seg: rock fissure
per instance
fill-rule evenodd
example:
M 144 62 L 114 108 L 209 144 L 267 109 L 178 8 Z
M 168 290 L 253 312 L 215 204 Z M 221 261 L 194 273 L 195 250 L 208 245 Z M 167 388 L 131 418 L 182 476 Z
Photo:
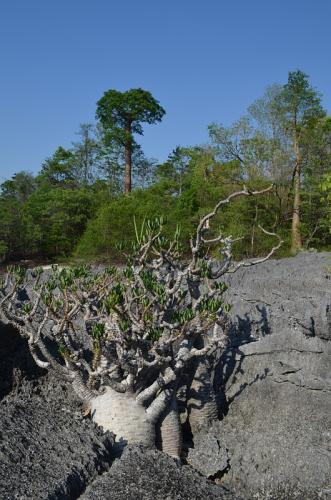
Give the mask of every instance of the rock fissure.
M 276 349 L 268 351 L 260 352 L 252 352 L 250 353 L 240 352 L 238 356 L 238 359 L 254 356 L 260 356 L 271 355 L 281 353 L 286 353 L 290 354 L 292 352 L 297 352 L 301 354 L 321 354 L 325 351 L 321 350 L 315 350 L 317 351 L 308 350 L 303 350 L 295 348 L 291 348 L 293 349 Z M 231 350 L 232 348 L 228 349 Z
M 273 382 L 280 384 L 287 383 L 292 384 L 302 389 L 313 391 L 324 392 L 331 392 L 331 389 L 330 389 L 323 387 L 314 387 L 307 385 L 303 385 L 295 382 L 295 381 L 288 379 L 281 380 L 273 378 Z

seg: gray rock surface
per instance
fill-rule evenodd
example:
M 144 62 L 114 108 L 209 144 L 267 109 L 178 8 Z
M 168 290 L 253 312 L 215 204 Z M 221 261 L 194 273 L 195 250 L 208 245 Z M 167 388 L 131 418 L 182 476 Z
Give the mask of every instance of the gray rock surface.
M 331 340 L 331 253 L 316 253 L 304 252 L 293 258 L 267 261 L 259 265 L 240 269 L 237 273 L 227 276 L 225 280 L 230 286 L 227 296 L 233 307 L 233 315 L 241 335 L 252 336 L 258 338 L 280 330 L 289 328 L 309 337 L 318 337 L 324 340 Z
M 28 350 L 26 342 L 22 340 L 20 336 L 14 328 L 0 323 L 0 402 L 5 396 L 10 394 L 13 398 L 21 390 L 23 386 L 27 389 L 28 386 L 32 390 L 35 385 L 38 385 L 38 379 L 47 373 L 38 368 Z
M 189 449 L 187 458 L 187 462 L 206 477 L 212 477 L 227 469 L 229 464 L 229 459 L 227 451 L 224 447 L 221 446 L 219 441 L 213 432 L 208 432 L 208 429 L 201 429 L 199 433 L 194 438 L 194 448 Z
M 326 498 L 330 492 L 331 470 L 331 400 L 330 357 L 331 351 L 329 314 L 331 301 L 330 254 L 304 254 L 285 260 L 267 262 L 259 266 L 245 269 L 229 277 L 230 287 L 227 299 L 233 306 L 233 318 L 232 345 L 223 356 L 215 380 L 223 389 L 228 410 L 223 420 L 214 424 L 210 430 L 228 450 L 230 466 L 221 481 L 231 489 L 242 493 L 245 498 L 310 498 Z
M 80 406 L 68 387 L 46 375 L 34 365 L 24 341 L 11 330 L 2 326 L 0 330 L 0 398 L 0 405 L 0 500 L 24 499 L 64 499 L 77 498 L 80 493 L 93 478 L 109 466 L 112 440 L 112 435 L 105 434 L 90 421 L 82 418 Z
M 120 460 L 116 460 L 109 471 L 98 477 L 80 498 L 85 500 L 170 500 L 235 499 L 239 497 L 228 492 L 224 488 L 213 483 L 188 466 L 183 466 L 168 456 L 156 450 L 144 449 L 139 445 L 127 447 Z

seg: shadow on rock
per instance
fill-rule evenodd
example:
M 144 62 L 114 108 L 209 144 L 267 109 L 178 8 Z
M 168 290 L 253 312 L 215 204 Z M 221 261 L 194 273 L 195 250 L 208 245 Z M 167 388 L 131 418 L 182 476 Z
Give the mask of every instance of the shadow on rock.
M 8 394 L 19 391 L 23 381 L 26 383 L 36 383 L 37 379 L 46 374 L 46 371 L 38 367 L 35 363 L 30 353 L 26 342 L 14 328 L 0 323 L 0 401 Z
M 214 372 L 214 389 L 217 395 L 217 399 L 219 410 L 219 417 L 222 418 L 227 414 L 229 406 L 234 400 L 238 396 L 249 386 L 266 378 L 269 372 L 267 368 L 257 374 L 248 382 L 246 381 L 241 385 L 239 390 L 228 399 L 224 388 L 230 378 L 232 383 L 236 382 L 238 378 L 244 375 L 243 362 L 245 354 L 240 347 L 256 341 L 271 334 L 271 328 L 266 307 L 256 304 L 254 312 L 254 318 L 247 312 L 241 316 L 237 315 L 230 320 L 228 330 L 228 345 L 220 357 L 216 362 Z

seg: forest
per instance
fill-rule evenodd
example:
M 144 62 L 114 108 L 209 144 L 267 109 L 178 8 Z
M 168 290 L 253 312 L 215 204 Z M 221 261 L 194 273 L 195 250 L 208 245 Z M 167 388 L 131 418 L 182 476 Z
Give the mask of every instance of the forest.
M 331 250 L 330 212 L 331 190 L 331 119 L 322 105 L 322 96 L 301 70 L 289 72 L 287 83 L 273 84 L 230 126 L 212 122 L 208 127 L 209 139 L 207 144 L 188 146 L 178 145 L 163 163 L 146 157 L 138 141 L 145 124 L 158 124 L 166 112 L 149 91 L 138 88 L 122 92 L 108 89 L 96 104 L 96 123 L 84 123 L 79 126 L 77 141 L 69 148 L 59 147 L 43 162 L 37 175 L 23 169 L 1 184 L 0 201 L 0 257 L 2 262 L 13 262 L 26 259 L 45 262 L 73 259 L 119 262 L 122 254 L 128 252 L 138 227 L 147 219 L 163 217 L 166 234 L 177 231 L 184 252 L 197 221 L 221 199 L 244 186 L 249 190 L 260 190 L 273 186 L 263 197 L 244 197 L 227 207 L 215 221 L 215 229 L 238 238 L 235 250 L 235 258 L 261 256 L 270 246 L 270 240 L 259 229 L 259 225 L 279 235 L 285 242 L 276 257 L 293 255 L 302 250 Z

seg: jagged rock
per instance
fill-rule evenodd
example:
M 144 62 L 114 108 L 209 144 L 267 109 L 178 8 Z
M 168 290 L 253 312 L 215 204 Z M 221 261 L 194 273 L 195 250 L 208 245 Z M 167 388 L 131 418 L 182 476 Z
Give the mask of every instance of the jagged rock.
M 235 499 L 240 498 L 221 487 L 203 477 L 193 469 L 187 466 L 182 466 L 176 461 L 163 453 L 136 445 L 127 447 L 120 459 L 115 461 L 110 470 L 98 477 L 80 498 L 86 500 L 170 500 Z
M 5 396 L 9 394 L 14 395 L 24 387 L 28 386 L 32 389 L 37 382 L 39 378 L 46 374 L 42 369 L 38 368 L 28 350 L 26 342 L 24 342 L 18 332 L 12 327 L 0 323 L 0 401 Z
M 326 252 L 320 253 L 303 252 L 295 257 L 278 260 L 271 260 L 257 266 L 240 269 L 237 273 L 227 276 L 225 280 L 230 286 L 226 296 L 232 305 L 234 324 L 241 341 L 252 337 L 259 338 L 267 335 L 271 332 L 289 328 L 309 337 L 318 337 L 324 340 L 331 340 L 331 254 Z
M 212 477 L 227 469 L 229 461 L 228 458 L 227 450 L 221 446 L 219 441 L 212 432 L 211 434 L 207 429 L 202 429 L 198 434 L 194 436 L 194 448 L 190 448 L 187 458 L 187 462 L 202 474 L 207 477 Z
M 331 282 L 328 270 L 330 266 L 330 254 L 302 254 L 295 258 L 267 262 L 260 266 L 245 269 L 228 279 L 232 286 L 228 294 L 228 301 L 233 304 L 234 325 L 230 347 L 222 357 L 215 379 L 223 389 L 228 408 L 228 412 L 222 422 L 215 423 L 210 430 L 228 450 L 230 461 L 229 469 L 222 480 L 231 490 L 239 492 L 245 497 L 288 499 L 301 498 L 323 498 L 330 484 L 331 458 L 331 381 L 330 377 L 331 345 L 329 338 L 328 312 L 331 301 Z
M 0 500 L 27 499 L 59 499 L 76 498 L 94 477 L 109 466 L 112 440 L 111 434 L 105 434 L 90 421 L 82 418 L 79 404 L 67 386 L 53 379 L 36 367 L 30 355 L 25 341 L 18 337 L 13 330 L 3 326 L 0 329 L 0 374 L 2 399 L 0 405 Z

